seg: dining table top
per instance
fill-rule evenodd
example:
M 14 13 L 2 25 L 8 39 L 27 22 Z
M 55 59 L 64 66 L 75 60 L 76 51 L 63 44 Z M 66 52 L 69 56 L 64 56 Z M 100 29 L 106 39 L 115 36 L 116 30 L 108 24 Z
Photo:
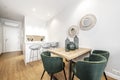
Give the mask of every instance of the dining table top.
M 68 60 L 71 60 L 76 58 L 87 53 L 91 52 L 91 49 L 89 48 L 81 48 L 73 50 L 67 51 L 65 51 L 65 48 L 55 48 L 47 50 L 51 52 L 52 52 L 52 53 L 65 58 Z

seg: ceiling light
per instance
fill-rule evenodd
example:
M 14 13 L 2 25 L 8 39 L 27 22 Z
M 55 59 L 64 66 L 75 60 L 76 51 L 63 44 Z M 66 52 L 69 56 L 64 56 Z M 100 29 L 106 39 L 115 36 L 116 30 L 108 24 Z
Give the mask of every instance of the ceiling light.
M 32 11 L 35 12 L 36 12 L 36 8 L 32 8 Z
M 50 13 L 48 13 L 47 16 L 50 17 Z

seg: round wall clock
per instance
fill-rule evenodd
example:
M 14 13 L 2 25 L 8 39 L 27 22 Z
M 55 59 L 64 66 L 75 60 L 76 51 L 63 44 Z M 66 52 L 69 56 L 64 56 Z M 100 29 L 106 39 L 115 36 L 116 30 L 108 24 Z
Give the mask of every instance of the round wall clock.
M 75 25 L 73 25 L 69 27 L 68 31 L 68 35 L 73 38 L 73 37 L 79 33 L 79 27 Z
M 96 17 L 92 14 L 88 14 L 84 16 L 83 16 L 80 22 L 80 29 L 83 30 L 89 30 L 95 26 L 96 22 Z

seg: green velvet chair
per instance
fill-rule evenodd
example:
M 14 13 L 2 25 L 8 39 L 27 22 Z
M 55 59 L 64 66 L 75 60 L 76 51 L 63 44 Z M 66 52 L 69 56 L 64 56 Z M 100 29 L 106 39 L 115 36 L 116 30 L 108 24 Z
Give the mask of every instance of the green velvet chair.
M 92 54 L 98 54 L 103 56 L 106 57 L 106 58 L 108 62 L 109 56 L 110 55 L 108 51 L 102 50 L 93 50 Z M 104 70 L 104 75 L 106 80 L 107 80 L 107 77 L 105 72 Z
M 101 77 L 105 68 L 105 66 L 107 62 L 106 58 L 103 56 L 95 54 L 94 54 L 90 56 L 89 59 L 88 61 L 88 59 L 84 61 L 79 61 L 73 64 L 72 70 L 73 68 L 73 73 L 72 80 L 73 80 L 75 74 L 80 80 L 101 80 Z
M 58 57 L 51 57 L 51 53 L 48 51 L 44 51 L 46 52 L 42 52 L 41 56 L 44 68 L 44 70 L 40 80 L 41 80 L 45 72 L 46 71 L 50 76 L 50 80 L 52 80 L 54 74 L 59 72 L 63 70 L 65 78 L 65 80 L 67 80 L 64 68 L 65 65 L 62 58 Z

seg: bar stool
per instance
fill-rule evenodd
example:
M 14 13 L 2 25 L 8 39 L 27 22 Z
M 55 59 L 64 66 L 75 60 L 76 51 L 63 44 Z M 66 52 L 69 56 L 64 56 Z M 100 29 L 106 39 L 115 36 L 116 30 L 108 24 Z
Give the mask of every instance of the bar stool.
M 29 62 L 30 62 L 32 58 L 32 62 L 35 58 L 36 56 L 38 61 L 39 56 L 38 55 L 40 52 L 39 51 L 41 47 L 40 45 L 32 45 L 29 47 L 31 51 L 30 50 L 30 55 Z M 34 55 L 35 54 L 37 55 Z
M 51 44 L 49 43 L 43 43 L 42 46 L 42 52 L 45 51 L 47 51 L 49 48 L 50 50 Z
M 51 42 L 51 48 L 57 48 L 58 46 L 58 42 Z

